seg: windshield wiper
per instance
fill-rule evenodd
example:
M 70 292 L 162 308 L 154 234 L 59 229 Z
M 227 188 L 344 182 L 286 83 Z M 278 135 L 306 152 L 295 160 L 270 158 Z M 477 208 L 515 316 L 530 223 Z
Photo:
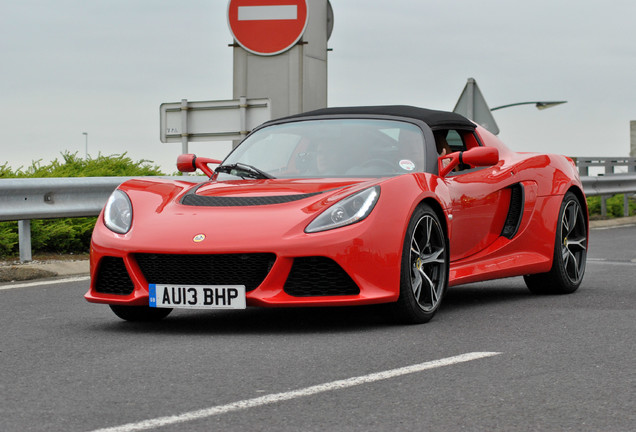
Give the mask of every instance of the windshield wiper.
M 256 179 L 274 179 L 275 177 L 262 170 L 251 165 L 240 163 L 233 163 L 235 164 L 222 165 L 218 166 L 215 170 L 216 173 L 226 173 L 237 176 L 243 178 L 248 177 Z M 246 175 L 242 175 L 242 173 Z

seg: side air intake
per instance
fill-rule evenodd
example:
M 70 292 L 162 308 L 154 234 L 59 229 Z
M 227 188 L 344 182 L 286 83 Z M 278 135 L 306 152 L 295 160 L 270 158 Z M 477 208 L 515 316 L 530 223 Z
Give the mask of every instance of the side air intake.
M 524 189 L 522 184 L 518 183 L 511 186 L 510 204 L 509 209 L 505 223 L 501 233 L 501 236 L 511 239 L 516 235 L 519 228 L 524 209 Z

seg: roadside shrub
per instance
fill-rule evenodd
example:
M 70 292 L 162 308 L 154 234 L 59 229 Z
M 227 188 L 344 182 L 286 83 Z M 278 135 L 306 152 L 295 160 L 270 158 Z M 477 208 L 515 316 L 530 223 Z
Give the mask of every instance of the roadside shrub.
M 588 211 L 590 216 L 595 215 L 600 215 L 601 213 L 601 201 L 600 196 L 589 196 L 591 197 L 587 197 Z
M 0 165 L 0 178 L 9 178 L 16 177 L 15 173 L 13 171 L 8 165 L 7 163 L 2 164 L 4 165 Z
M 607 209 L 607 218 L 615 218 L 624 216 L 624 197 L 623 193 L 618 195 L 615 195 L 607 199 L 606 203 Z M 592 196 L 587 198 L 589 214 L 592 219 L 598 219 L 602 218 L 601 211 L 601 196 Z M 633 195 L 628 198 L 629 212 L 630 215 L 636 215 L 636 200 Z
M 41 252 L 64 253 L 82 253 L 87 252 L 90 245 L 90 236 L 95 223 L 96 217 L 82 218 L 80 222 L 74 218 L 39 220 L 34 220 L 31 225 L 32 235 L 32 249 Z
M 41 160 L 33 161 L 29 167 L 25 169 L 21 167 L 13 171 L 6 163 L 0 167 L 0 177 L 7 178 L 32 178 L 55 177 L 88 177 L 111 176 L 141 176 L 164 175 L 159 166 L 151 165 L 153 161 L 147 160 L 132 161 L 126 154 L 105 156 L 100 154 L 95 158 L 90 157 L 86 159 L 78 157 L 77 153 L 70 153 L 66 152 L 61 154 L 62 160 L 56 159 L 44 166 Z
M 15 248 L 18 243 L 18 233 L 17 222 L 0 222 L 0 256 L 11 255 Z

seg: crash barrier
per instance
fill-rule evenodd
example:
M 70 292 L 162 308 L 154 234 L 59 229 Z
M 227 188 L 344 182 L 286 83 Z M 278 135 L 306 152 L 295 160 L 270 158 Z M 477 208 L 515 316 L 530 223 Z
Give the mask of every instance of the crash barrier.
M 616 158 L 618 157 L 580 157 L 575 159 L 577 167 L 581 176 L 590 176 L 590 168 L 599 167 L 603 167 L 603 172 L 599 175 L 607 175 L 620 173 L 619 170 L 625 171 L 625 168 L 628 173 L 632 173 L 636 172 L 636 158 L 632 157 Z
M 632 157 L 580 157 L 574 159 L 576 163 L 580 176 L 590 176 L 590 168 L 602 168 L 602 172 L 598 173 L 599 176 L 620 175 L 626 171 L 628 173 L 636 173 L 636 158 Z M 601 196 L 601 216 L 607 217 L 607 199 L 610 198 L 612 193 L 607 194 L 603 193 L 599 193 Z M 624 194 L 623 202 L 624 216 L 629 216 L 628 194 Z
M 78 177 L 74 178 L 40 178 L 18 179 L 0 179 L 0 221 L 18 221 L 20 261 L 31 261 L 31 247 L 30 220 L 37 219 L 92 216 L 98 215 L 111 193 L 121 183 L 132 178 L 145 178 L 143 177 Z M 593 177 L 585 176 L 581 178 L 586 195 L 610 196 L 614 194 L 630 194 L 636 192 L 636 173 L 627 173 Z M 198 182 L 208 180 L 203 176 L 165 176 L 160 178 Z M 626 215 L 627 217 L 629 208 L 626 204 Z
M 144 177 L 76 177 L 72 178 L 39 178 L 17 179 L 0 179 L 0 221 L 18 221 L 19 244 L 20 258 L 22 262 L 31 261 L 31 237 L 30 220 L 37 219 L 94 216 L 99 214 L 113 190 L 126 180 Z M 208 177 L 198 176 L 188 176 L 170 177 L 166 176 L 161 178 L 180 180 L 185 179 L 197 182 L 204 181 Z

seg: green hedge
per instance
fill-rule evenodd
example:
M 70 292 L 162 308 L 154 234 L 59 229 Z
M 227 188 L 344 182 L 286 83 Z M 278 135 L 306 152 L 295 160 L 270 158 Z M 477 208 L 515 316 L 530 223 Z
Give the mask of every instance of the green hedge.
M 78 177 L 131 176 L 165 175 L 158 166 L 152 165 L 152 161 L 146 160 L 132 161 L 126 154 L 105 156 L 100 154 L 94 159 L 90 157 L 86 159 L 78 157 L 76 153 L 62 153 L 61 161 L 57 159 L 44 166 L 41 161 L 35 161 L 27 168 L 12 169 L 7 163 L 0 165 L 0 178 Z M 31 230 L 32 250 L 33 254 L 44 253 L 76 254 L 87 253 L 90 245 L 90 240 L 96 217 L 72 218 L 36 220 L 31 221 Z M 11 257 L 18 255 L 18 224 L 15 220 L 10 222 L 0 222 L 0 257 Z
M 31 178 L 54 177 L 87 177 L 110 176 L 130 176 L 165 175 L 157 165 L 151 165 L 153 161 L 147 160 L 132 161 L 126 154 L 105 156 L 100 154 L 94 159 L 90 157 L 86 159 L 77 156 L 77 153 L 67 153 L 62 153 L 62 160 L 55 159 L 47 165 L 43 165 L 41 160 L 32 162 L 31 166 L 14 170 L 9 167 L 7 163 L 0 165 L 0 178 Z
M 615 195 L 607 199 L 606 203 L 607 207 L 607 218 L 615 218 L 624 216 L 624 197 L 623 193 L 618 195 Z M 589 213 L 591 219 L 601 219 L 601 196 L 592 196 L 587 198 Z M 636 199 L 632 196 L 628 198 L 629 214 L 634 216 L 636 213 Z

